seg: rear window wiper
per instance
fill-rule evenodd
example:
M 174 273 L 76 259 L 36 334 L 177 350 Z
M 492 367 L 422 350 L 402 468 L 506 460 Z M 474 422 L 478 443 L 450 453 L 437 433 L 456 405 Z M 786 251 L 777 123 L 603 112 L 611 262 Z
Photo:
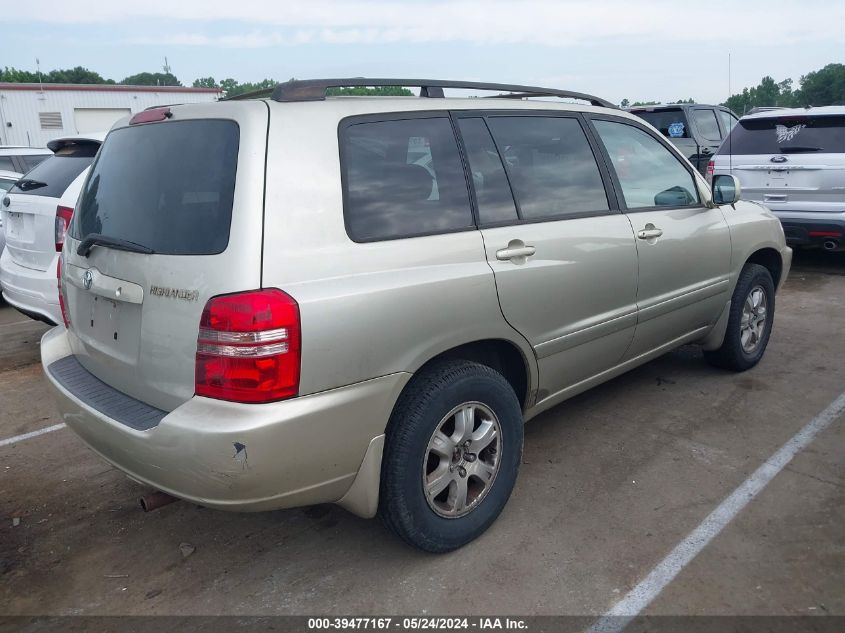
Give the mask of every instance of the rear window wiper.
M 16 187 L 23 191 L 27 191 L 48 186 L 47 183 L 31 179 L 23 178 L 16 182 Z
M 812 146 L 785 146 L 779 147 L 780 153 L 793 153 L 810 152 L 823 151 L 824 148 L 820 147 Z
M 92 233 L 84 237 L 77 249 L 77 254 L 82 256 L 87 257 L 92 249 L 96 245 L 101 245 L 120 250 L 145 254 L 154 254 L 154 250 L 146 246 L 127 240 L 107 236 L 100 234 Z

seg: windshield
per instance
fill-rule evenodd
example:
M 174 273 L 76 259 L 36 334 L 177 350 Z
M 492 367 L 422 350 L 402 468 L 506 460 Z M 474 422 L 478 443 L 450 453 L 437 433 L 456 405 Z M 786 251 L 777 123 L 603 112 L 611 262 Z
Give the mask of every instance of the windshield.
M 787 117 L 757 118 L 740 120 L 719 150 L 719 154 L 747 155 L 762 154 L 806 153 L 845 153 L 845 116 L 791 116 Z
M 223 120 L 190 120 L 148 124 L 118 129 L 109 134 L 84 186 L 70 231 L 73 238 L 80 239 L 92 234 L 134 243 L 160 254 L 179 255 L 221 253 L 228 244 L 234 194 L 239 137 L 239 128 L 235 122 Z

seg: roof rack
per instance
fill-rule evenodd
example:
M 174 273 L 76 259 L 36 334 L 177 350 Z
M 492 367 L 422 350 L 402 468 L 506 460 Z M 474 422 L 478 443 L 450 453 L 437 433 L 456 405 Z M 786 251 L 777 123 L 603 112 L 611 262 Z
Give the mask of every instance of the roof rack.
M 279 102 L 296 102 L 325 100 L 328 88 L 357 87 L 420 87 L 420 97 L 435 98 L 444 98 L 443 88 L 497 91 L 505 94 L 493 95 L 489 98 L 555 97 L 581 100 L 586 101 L 595 106 L 617 108 L 614 104 L 595 96 L 578 92 L 530 86 L 464 81 L 417 79 L 355 77 L 351 78 L 292 80 L 278 84 L 271 90 L 260 90 L 229 98 L 233 100 L 268 97 Z

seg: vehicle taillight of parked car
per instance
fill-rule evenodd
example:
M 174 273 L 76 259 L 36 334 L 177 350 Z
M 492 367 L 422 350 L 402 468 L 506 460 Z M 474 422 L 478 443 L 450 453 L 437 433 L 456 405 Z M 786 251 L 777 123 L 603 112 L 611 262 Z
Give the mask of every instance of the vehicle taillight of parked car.
M 58 206 L 56 210 L 55 225 L 55 244 L 56 252 L 61 252 L 66 234 L 73 214 L 73 209 L 68 207 Z
M 298 395 L 300 372 L 300 319 L 298 303 L 279 289 L 264 289 L 214 297 L 208 301 L 201 316 L 196 357 L 195 389 L 196 395 L 225 400 L 248 403 L 260 403 L 280 400 Z
M 62 317 L 66 328 L 70 326 L 70 321 L 67 309 L 66 297 L 65 294 L 62 281 L 62 258 L 59 256 L 57 263 L 57 284 L 59 303 Z

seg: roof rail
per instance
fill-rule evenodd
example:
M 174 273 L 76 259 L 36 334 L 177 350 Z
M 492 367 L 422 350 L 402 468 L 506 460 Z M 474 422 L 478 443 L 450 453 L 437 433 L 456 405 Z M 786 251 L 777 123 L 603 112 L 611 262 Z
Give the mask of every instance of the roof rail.
M 281 102 L 296 102 L 325 100 L 328 88 L 355 87 L 420 87 L 420 97 L 437 98 L 444 98 L 444 88 L 498 91 L 505 93 L 491 96 L 501 98 L 548 97 L 556 97 L 582 100 L 596 106 L 618 109 L 614 104 L 593 95 L 571 91 L 529 86 L 467 81 L 388 78 L 372 78 L 357 77 L 351 78 L 292 80 L 276 85 L 270 95 L 273 100 Z M 262 90 L 231 98 L 235 99 L 263 97 L 268 95 L 268 91 Z

